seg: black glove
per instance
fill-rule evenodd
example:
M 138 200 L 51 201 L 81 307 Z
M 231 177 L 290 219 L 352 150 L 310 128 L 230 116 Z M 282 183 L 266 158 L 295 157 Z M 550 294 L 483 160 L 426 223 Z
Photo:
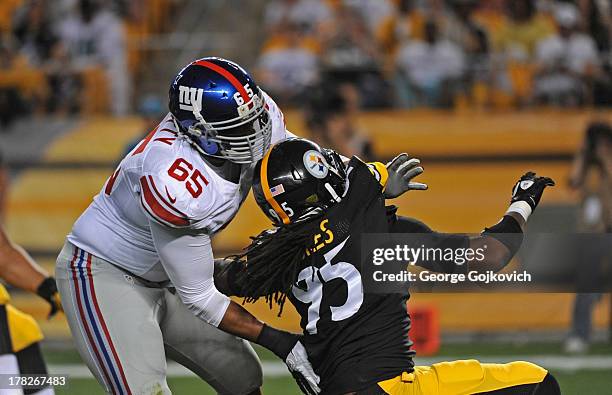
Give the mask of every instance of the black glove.
M 515 185 L 512 192 L 511 204 L 512 203 L 523 201 L 527 202 L 531 208 L 531 210 L 535 210 L 540 200 L 544 190 L 548 186 L 554 186 L 555 182 L 549 177 L 539 177 L 532 171 L 525 173 Z
M 50 304 L 51 308 L 48 318 L 52 317 L 59 312 L 63 310 L 55 279 L 51 276 L 45 279 L 38 287 L 36 293 Z
M 257 343 L 269 349 L 285 362 L 289 370 L 302 392 L 307 395 L 315 395 L 321 392 L 318 386 L 320 379 L 309 362 L 307 352 L 300 340 L 303 336 L 277 330 L 264 324 L 264 326 L 256 342 Z
M 388 177 L 384 192 L 385 198 L 390 199 L 395 198 L 410 190 L 425 190 L 428 188 L 426 184 L 414 182 L 411 182 L 412 179 L 419 175 L 424 171 L 420 164 L 420 160 L 415 158 L 410 158 L 405 152 L 396 157 L 386 165 L 388 173 Z

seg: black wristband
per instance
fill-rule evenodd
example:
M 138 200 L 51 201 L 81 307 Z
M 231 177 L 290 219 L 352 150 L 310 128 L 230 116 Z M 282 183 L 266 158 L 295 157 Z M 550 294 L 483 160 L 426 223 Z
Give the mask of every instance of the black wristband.
M 264 324 L 262 329 L 256 341 L 256 343 L 270 350 L 282 360 L 285 361 L 287 357 L 299 339 L 300 336 L 295 334 L 278 330 Z
M 482 234 L 492 237 L 504 244 L 509 250 L 512 256 L 514 256 L 521 246 L 523 239 L 523 232 L 520 225 L 516 219 L 509 215 L 505 215 L 501 221 L 489 228 L 485 228 Z
M 44 279 L 38 287 L 36 291 L 37 295 L 44 299 L 53 305 L 53 295 L 58 292 L 56 283 L 55 278 L 51 276 Z

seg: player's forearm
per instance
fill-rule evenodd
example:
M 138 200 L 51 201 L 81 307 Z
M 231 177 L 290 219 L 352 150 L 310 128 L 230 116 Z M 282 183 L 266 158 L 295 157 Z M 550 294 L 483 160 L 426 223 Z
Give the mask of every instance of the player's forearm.
M 258 320 L 243 307 L 232 301 L 229 305 L 218 327 L 224 331 L 245 339 L 251 341 L 255 342 L 260 334 L 264 324 Z
M 545 188 L 556 185 L 551 178 L 538 176 L 533 172 L 526 172 L 513 187 L 510 205 L 500 221 L 493 226 L 485 228 L 481 235 L 471 241 L 471 247 L 476 248 L 486 248 L 486 255 L 487 259 L 483 262 L 472 261 L 468 263 L 468 270 L 501 270 L 517 252 L 522 244 L 524 227 L 528 218 L 538 205 Z
M 483 235 L 470 237 L 470 248 L 474 250 L 485 250 L 484 259 L 480 260 L 472 260 L 467 263 L 466 271 L 475 271 L 479 272 L 492 271 L 497 272 L 504 268 L 511 260 L 513 256 L 510 251 L 509 248 L 495 238 L 485 235 Z
M 515 212 L 507 212 L 499 223 L 490 228 L 487 228 L 481 235 L 470 237 L 470 248 L 474 250 L 485 250 L 484 259 L 479 261 L 473 260 L 468 263 L 467 269 L 470 271 L 487 271 L 491 270 L 496 272 L 502 269 L 509 263 L 516 253 L 522 242 L 522 235 L 526 222 L 524 218 L 519 214 Z
M 284 361 L 300 336 L 272 328 L 261 322 L 241 306 L 232 301 L 229 305 L 218 327 L 224 331 L 237 336 L 256 343 L 270 350 Z
M 39 265 L 35 263 L 27 253 L 20 247 L 12 243 L 6 239 L 4 239 L 0 248 L 0 277 L 10 285 L 35 293 L 40 285 L 48 275 Z

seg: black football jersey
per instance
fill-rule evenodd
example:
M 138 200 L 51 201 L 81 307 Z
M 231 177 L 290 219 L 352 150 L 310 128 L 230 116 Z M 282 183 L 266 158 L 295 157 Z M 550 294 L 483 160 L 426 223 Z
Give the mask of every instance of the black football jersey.
M 308 265 L 301 269 L 289 297 L 301 316 L 301 325 L 305 335 L 303 340 L 313 367 L 321 379 L 320 385 L 325 394 L 342 394 L 367 388 L 378 382 L 413 370 L 411 343 L 408 337 L 410 322 L 406 307 L 408 295 L 396 294 L 365 293 L 360 272 L 361 234 L 390 232 L 381 185 L 367 164 L 356 158 L 352 158 L 348 165 L 348 190 L 342 201 L 328 210 L 319 221 L 319 233 L 314 235 L 314 245 L 308 252 L 310 259 Z

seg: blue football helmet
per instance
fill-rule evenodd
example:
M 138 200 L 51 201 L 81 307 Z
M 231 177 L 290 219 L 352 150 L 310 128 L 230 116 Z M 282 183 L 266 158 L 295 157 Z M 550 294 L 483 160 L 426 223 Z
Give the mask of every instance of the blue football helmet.
M 195 61 L 184 67 L 178 74 L 169 88 L 169 107 L 179 131 L 189 137 L 194 145 L 202 154 L 231 161 L 240 164 L 254 163 L 263 157 L 270 145 L 272 130 L 272 121 L 267 110 L 263 94 L 251 76 L 241 67 L 235 63 L 221 58 L 207 57 Z

